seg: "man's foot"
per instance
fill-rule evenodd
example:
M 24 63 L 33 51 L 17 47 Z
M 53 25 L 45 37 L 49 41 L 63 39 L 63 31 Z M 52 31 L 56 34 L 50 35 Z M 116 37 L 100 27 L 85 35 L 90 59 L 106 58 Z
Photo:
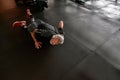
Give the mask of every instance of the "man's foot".
M 60 22 L 59 20 L 58 27 L 59 28 L 63 29 L 64 24 L 62 20 Z
M 16 21 L 11 25 L 14 27 L 21 27 L 26 26 L 26 21 Z

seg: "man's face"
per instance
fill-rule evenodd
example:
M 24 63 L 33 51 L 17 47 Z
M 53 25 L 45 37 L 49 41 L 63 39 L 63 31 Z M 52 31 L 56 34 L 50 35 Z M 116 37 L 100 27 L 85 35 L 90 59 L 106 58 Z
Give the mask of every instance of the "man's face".
M 58 45 L 60 43 L 60 39 L 56 37 L 57 38 L 52 38 L 50 42 L 51 42 L 52 45 Z

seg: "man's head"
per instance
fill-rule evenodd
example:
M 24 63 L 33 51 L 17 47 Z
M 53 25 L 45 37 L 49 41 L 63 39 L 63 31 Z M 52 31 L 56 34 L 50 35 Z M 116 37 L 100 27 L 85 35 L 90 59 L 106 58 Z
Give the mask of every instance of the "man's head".
M 56 45 L 63 44 L 64 40 L 64 36 L 59 34 L 55 35 L 54 34 L 50 41 L 51 46 L 52 45 Z
M 26 21 L 22 20 L 24 21 L 16 21 L 11 25 L 14 27 L 21 27 L 26 26 Z

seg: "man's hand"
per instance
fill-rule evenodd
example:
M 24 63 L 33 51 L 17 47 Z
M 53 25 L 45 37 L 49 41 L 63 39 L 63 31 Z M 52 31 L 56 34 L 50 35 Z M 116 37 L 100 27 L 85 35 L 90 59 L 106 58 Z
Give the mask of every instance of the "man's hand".
M 35 42 L 35 48 L 39 49 L 43 46 L 40 45 L 43 43 L 39 42 Z
M 60 22 L 59 20 L 58 27 L 59 28 L 63 29 L 64 23 L 62 20 Z

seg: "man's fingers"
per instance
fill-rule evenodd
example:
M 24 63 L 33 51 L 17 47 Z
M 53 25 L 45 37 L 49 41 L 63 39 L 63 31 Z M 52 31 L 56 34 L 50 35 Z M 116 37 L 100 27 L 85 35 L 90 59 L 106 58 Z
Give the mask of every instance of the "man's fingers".
M 41 44 L 41 42 L 37 42 L 35 45 L 35 49 L 36 48 L 38 49 L 42 47 Z
M 37 47 L 36 45 L 35 48 L 39 49 L 38 45 Z
M 41 47 L 41 45 L 37 46 L 35 46 L 35 48 L 40 49 Z
M 40 49 L 41 47 L 40 43 L 39 45 L 38 45 Z
M 41 48 L 41 46 L 42 45 L 38 44 L 38 47 Z
M 42 42 L 37 42 L 40 44 L 42 44 Z

